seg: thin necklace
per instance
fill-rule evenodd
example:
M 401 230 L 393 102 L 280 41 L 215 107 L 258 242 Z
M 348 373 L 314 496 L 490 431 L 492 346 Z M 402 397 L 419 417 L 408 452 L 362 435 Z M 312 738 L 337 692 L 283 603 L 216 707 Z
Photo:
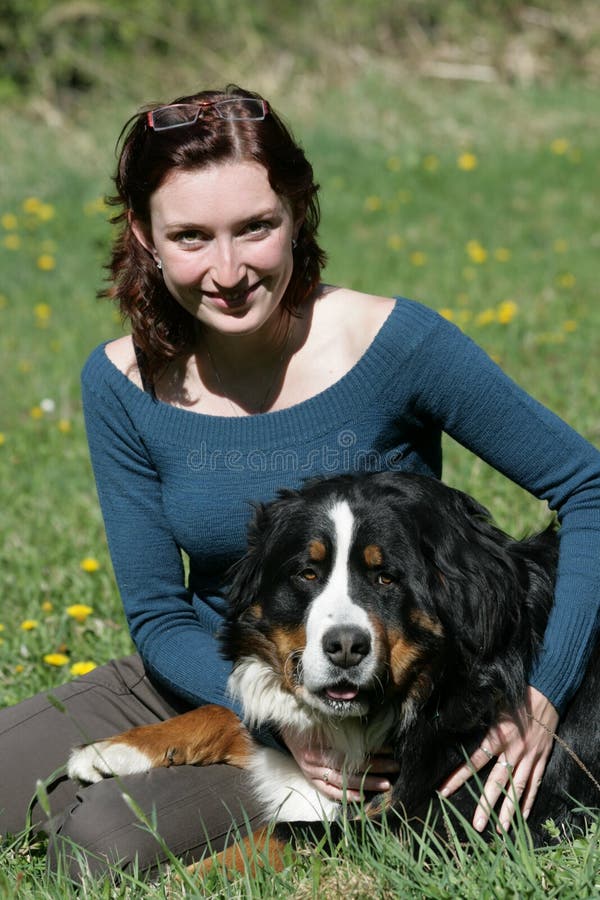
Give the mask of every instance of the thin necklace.
M 265 393 L 260 404 L 256 408 L 256 413 L 263 413 L 266 409 L 276 382 L 281 373 L 292 330 L 292 318 L 290 314 L 288 321 L 288 325 L 285 338 L 280 355 L 277 362 L 277 367 L 273 376 L 268 385 Z M 217 383 L 223 395 L 227 400 L 236 417 L 240 415 L 240 408 L 235 405 L 231 399 L 225 388 L 219 372 L 207 343 L 204 342 L 205 350 L 215 377 Z

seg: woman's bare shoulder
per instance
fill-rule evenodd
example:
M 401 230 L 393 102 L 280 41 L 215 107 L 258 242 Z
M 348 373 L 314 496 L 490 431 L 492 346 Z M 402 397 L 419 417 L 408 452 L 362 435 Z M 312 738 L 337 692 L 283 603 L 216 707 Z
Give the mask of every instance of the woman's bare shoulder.
M 394 298 L 364 293 L 346 288 L 332 287 L 324 290 L 323 297 L 326 301 L 322 308 L 327 310 L 327 315 L 336 321 L 338 327 L 343 327 L 347 329 L 350 336 L 354 335 L 362 346 L 369 344 L 375 336 L 391 312 L 395 302 Z
M 136 357 L 132 339 L 130 334 L 109 342 L 105 347 L 105 351 L 106 355 L 111 362 L 138 387 L 142 387 L 142 384 Z

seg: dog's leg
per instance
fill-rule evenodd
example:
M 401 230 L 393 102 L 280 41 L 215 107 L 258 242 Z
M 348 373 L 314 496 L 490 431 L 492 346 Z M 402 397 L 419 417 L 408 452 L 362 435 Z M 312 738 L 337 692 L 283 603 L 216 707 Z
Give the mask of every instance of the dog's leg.
M 288 863 L 286 849 L 292 836 L 285 825 L 265 826 L 254 832 L 249 836 L 237 841 L 218 854 L 188 866 L 187 871 L 202 881 L 213 868 L 224 870 L 228 877 L 238 873 L 247 873 L 254 878 L 257 870 L 267 864 L 277 872 L 282 871 Z
M 135 728 L 113 737 L 73 749 L 67 767 L 68 776 L 84 782 L 99 782 L 104 776 L 133 774 L 147 771 L 155 767 L 178 765 L 208 765 L 216 763 L 227 763 L 242 768 L 246 767 L 251 753 L 252 739 L 237 715 L 227 708 L 214 705 L 207 705 L 160 723 Z

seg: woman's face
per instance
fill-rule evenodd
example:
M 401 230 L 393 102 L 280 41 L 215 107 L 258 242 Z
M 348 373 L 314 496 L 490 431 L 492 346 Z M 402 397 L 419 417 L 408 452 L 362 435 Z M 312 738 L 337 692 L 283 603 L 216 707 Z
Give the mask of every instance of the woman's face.
M 290 204 L 271 189 L 265 168 L 258 163 L 231 161 L 191 171 L 174 172 L 152 195 L 150 203 L 151 228 L 149 233 L 134 221 L 133 228 L 138 238 L 162 265 L 162 273 L 166 285 L 173 297 L 200 322 L 223 333 L 246 334 L 256 332 L 277 309 L 290 280 L 293 266 L 292 243 L 296 230 Z

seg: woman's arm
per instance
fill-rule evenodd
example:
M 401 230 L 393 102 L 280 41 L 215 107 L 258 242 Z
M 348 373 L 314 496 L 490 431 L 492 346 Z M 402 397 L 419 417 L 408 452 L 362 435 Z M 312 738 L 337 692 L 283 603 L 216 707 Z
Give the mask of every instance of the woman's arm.
M 225 688 L 231 665 L 220 656 L 215 635 L 220 619 L 214 611 L 196 599 L 196 611 L 185 583 L 181 552 L 173 537 L 163 510 L 160 479 L 144 445 L 120 399 L 100 374 L 105 361 L 93 354 L 82 375 L 83 403 L 91 458 L 112 561 L 132 637 L 150 676 L 193 705 L 214 702 L 237 710 Z
M 598 636 L 600 597 L 600 453 L 558 417 L 531 398 L 499 369 L 479 347 L 442 319 L 427 344 L 427 357 L 419 384 L 419 406 L 449 434 L 488 463 L 539 498 L 547 501 L 559 517 L 559 561 L 554 603 L 545 634 L 542 650 L 531 672 L 525 705 L 516 720 L 508 718 L 490 731 L 468 765 L 460 767 L 440 788 L 446 796 L 455 791 L 494 756 L 496 761 L 474 815 L 473 825 L 479 830 L 485 829 L 490 813 L 504 788 L 507 792 L 498 816 L 501 828 L 508 828 L 518 799 L 525 818 L 532 807 L 552 746 L 560 711 L 564 709 L 580 683 Z

